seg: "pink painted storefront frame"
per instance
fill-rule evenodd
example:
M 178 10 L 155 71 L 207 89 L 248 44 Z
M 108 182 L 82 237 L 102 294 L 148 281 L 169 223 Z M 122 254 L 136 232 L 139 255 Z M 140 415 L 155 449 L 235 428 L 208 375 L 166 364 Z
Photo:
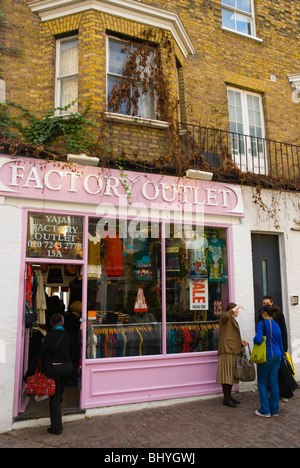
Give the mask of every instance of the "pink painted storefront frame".
M 64 180 L 61 168 L 57 164 L 23 158 L 8 158 L 0 155 L 0 196 L 24 199 L 22 244 L 16 366 L 14 409 L 14 418 L 22 409 L 21 393 L 24 352 L 24 281 L 26 264 L 35 260 L 26 256 L 27 217 L 29 212 L 39 212 L 76 216 L 82 216 L 84 221 L 83 242 L 83 260 L 64 260 L 38 259 L 39 263 L 70 264 L 77 263 L 83 266 L 83 276 L 82 385 L 80 405 L 82 409 L 194 396 L 221 392 L 221 387 L 216 383 L 217 351 L 166 355 L 166 311 L 165 246 L 162 242 L 162 355 L 145 356 L 86 360 L 87 259 L 88 239 L 88 219 L 96 217 L 95 213 L 82 210 L 62 210 L 63 201 L 79 204 L 107 204 L 124 208 L 126 200 L 124 195 L 125 191 L 117 181 L 120 177 L 119 171 L 85 167 L 80 167 L 82 177 L 70 175 L 68 182 Z M 210 215 L 240 217 L 244 216 L 243 194 L 240 187 L 155 175 L 129 172 L 129 180 L 134 180 L 131 196 L 137 207 L 153 209 L 153 201 L 159 202 L 164 209 L 168 209 L 168 202 L 175 202 L 175 209 L 188 203 L 202 209 L 204 217 Z M 234 301 L 233 265 L 233 250 L 231 226 L 230 222 L 206 222 L 204 218 L 203 226 L 226 228 L 227 232 L 228 279 L 229 301 Z M 26 206 L 26 198 L 38 198 L 57 202 L 57 209 L 40 209 Z M 104 188 L 97 179 L 98 174 L 104 174 L 109 185 Z M 172 217 L 167 221 L 150 217 L 154 221 L 160 222 L 163 230 L 167 222 L 172 222 Z M 84 180 L 82 190 L 75 186 L 76 179 Z M 181 201 L 176 195 L 176 187 L 181 187 Z M 206 197 L 206 202 L 198 197 L 202 189 Z M 168 187 L 173 187 L 173 200 L 169 196 Z M 73 169 L 78 174 L 78 166 Z M 142 179 L 143 185 L 136 183 Z M 192 201 L 188 197 L 192 193 Z

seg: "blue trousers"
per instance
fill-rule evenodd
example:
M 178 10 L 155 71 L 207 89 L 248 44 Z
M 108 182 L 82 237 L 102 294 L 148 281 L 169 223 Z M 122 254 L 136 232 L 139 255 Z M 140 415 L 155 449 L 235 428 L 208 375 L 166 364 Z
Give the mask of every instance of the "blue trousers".
M 279 392 L 278 375 L 281 362 L 281 356 L 275 356 L 271 358 L 267 358 L 267 362 L 262 364 L 257 365 L 258 384 L 260 399 L 261 407 L 259 411 L 265 415 L 277 415 L 278 413 L 280 396 Z M 268 387 L 270 390 L 270 397 L 268 391 Z

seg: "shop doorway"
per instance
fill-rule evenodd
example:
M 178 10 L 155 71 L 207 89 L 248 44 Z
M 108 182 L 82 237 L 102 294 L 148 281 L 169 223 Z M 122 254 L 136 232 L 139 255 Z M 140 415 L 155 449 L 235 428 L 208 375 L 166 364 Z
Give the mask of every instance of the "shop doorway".
M 266 295 L 271 295 L 276 305 L 282 310 L 281 270 L 280 265 L 279 243 L 279 239 L 277 235 L 259 234 L 254 233 L 251 235 L 252 241 L 253 271 L 255 306 L 255 321 L 258 322 L 258 313 L 262 306 L 262 298 Z
M 27 263 L 25 267 L 24 302 L 24 309 L 25 319 L 22 375 L 26 375 L 27 371 L 35 367 L 44 337 L 51 330 L 50 318 L 53 313 L 60 313 L 65 319 L 64 329 L 71 336 L 70 355 L 73 365 L 73 373 L 65 389 L 62 404 L 62 415 L 78 412 L 80 407 L 81 375 L 81 359 L 82 355 L 81 338 L 82 290 L 81 264 L 49 264 L 36 262 L 37 263 Z M 28 398 L 25 394 L 25 385 L 22 381 L 20 393 L 20 411 L 17 419 L 29 419 L 49 416 L 49 400 L 38 401 L 33 397 Z M 40 307 L 44 301 L 46 309 Z

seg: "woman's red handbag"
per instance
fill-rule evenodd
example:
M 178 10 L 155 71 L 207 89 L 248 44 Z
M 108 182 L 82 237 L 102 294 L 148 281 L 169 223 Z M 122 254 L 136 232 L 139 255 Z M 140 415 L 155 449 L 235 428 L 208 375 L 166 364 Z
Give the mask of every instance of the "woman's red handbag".
M 42 363 L 41 358 L 38 363 L 35 375 L 28 377 L 26 381 L 27 387 L 26 385 L 25 393 L 28 395 L 32 395 L 45 396 L 43 395 L 53 396 L 55 393 L 55 389 L 56 385 L 54 380 L 45 376 L 41 371 Z

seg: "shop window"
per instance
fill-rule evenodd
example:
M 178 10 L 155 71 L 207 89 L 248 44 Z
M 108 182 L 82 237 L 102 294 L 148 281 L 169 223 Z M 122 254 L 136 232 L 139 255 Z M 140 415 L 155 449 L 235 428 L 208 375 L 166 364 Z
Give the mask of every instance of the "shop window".
M 166 236 L 161 238 L 160 225 L 140 226 L 136 221 L 120 221 L 91 219 L 89 223 L 88 254 L 88 287 L 87 358 L 92 359 L 151 355 L 211 351 L 217 350 L 219 337 L 219 315 L 229 301 L 227 250 L 227 230 L 222 228 L 166 225 Z M 162 303 L 162 284 L 166 285 L 166 304 Z M 162 245 L 165 250 L 165 267 L 163 270 L 161 261 Z M 162 332 L 166 337 L 166 350 L 162 348 Z
M 165 250 L 166 262 L 166 297 L 167 341 L 167 354 L 177 353 L 209 351 L 216 350 L 218 346 L 219 332 L 218 318 L 221 312 L 228 302 L 228 278 L 226 236 L 226 229 L 216 228 L 171 225 L 169 234 L 166 238 Z
M 55 106 L 62 108 L 69 105 L 74 102 L 68 110 L 61 110 L 57 111 L 60 115 L 64 115 L 77 112 L 78 110 L 77 100 L 78 96 L 78 37 L 76 36 L 56 40 L 56 75 Z
M 107 92 L 108 111 L 114 113 L 154 120 L 155 118 L 155 93 L 152 83 L 153 79 L 151 76 L 154 70 L 154 49 L 144 46 L 143 50 L 140 49 L 141 45 L 120 40 L 116 38 L 108 37 L 108 59 L 107 82 L 108 94 Z
M 105 223 L 101 220 L 91 219 L 89 222 L 88 247 L 88 313 L 87 340 L 87 359 L 151 355 L 160 354 L 162 350 L 161 330 L 162 314 L 161 289 L 161 248 L 159 230 L 159 226 L 144 226 L 134 221 L 118 221 L 110 220 Z M 157 230 L 153 238 L 153 228 Z

